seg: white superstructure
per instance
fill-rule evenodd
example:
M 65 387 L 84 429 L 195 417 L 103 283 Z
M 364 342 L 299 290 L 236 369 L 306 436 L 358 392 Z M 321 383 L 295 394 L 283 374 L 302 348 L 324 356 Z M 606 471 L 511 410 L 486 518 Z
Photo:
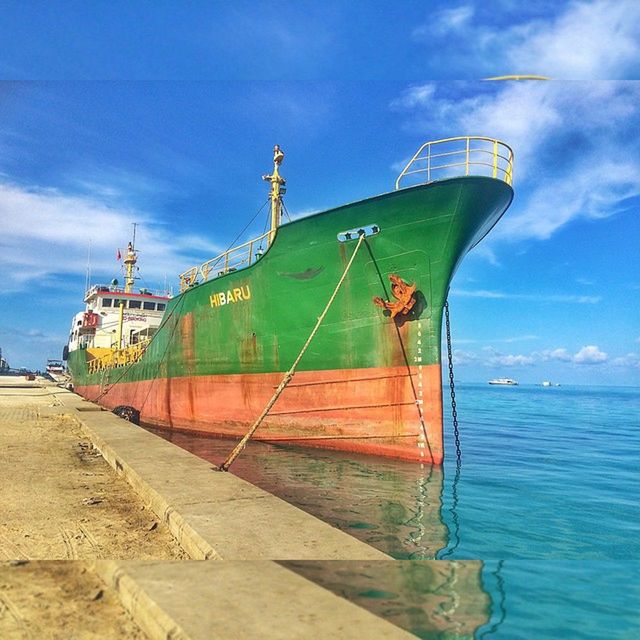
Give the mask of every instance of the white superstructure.
M 107 348 L 125 348 L 152 336 L 160 325 L 169 297 L 149 293 L 143 289 L 139 292 L 127 292 L 113 285 L 94 285 L 85 295 L 86 308 L 73 317 L 69 339 L 69 351 L 84 348 L 102 347 Z M 120 337 L 120 308 L 122 304 L 122 333 Z
M 78 313 L 73 317 L 68 344 L 68 352 L 80 349 L 88 349 L 122 351 L 134 345 L 148 342 L 160 325 L 170 296 L 150 291 L 144 288 L 134 291 L 134 268 L 137 261 L 137 253 L 131 241 L 124 259 L 126 274 L 124 287 L 119 287 L 116 279 L 111 285 L 95 285 L 89 288 L 84 297 L 85 310 Z

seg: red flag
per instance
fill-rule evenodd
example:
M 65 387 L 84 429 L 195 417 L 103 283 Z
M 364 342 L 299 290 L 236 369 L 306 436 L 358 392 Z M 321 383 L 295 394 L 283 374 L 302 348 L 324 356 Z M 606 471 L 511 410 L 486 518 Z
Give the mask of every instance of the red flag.
M 119 247 L 117 250 L 116 259 L 118 261 L 120 261 L 122 257 L 121 254 Z

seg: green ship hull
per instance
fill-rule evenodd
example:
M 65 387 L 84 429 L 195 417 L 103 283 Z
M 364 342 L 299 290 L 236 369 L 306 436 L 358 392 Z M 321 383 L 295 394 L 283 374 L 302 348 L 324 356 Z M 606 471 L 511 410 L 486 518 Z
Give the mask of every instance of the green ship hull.
M 254 437 L 437 463 L 443 460 L 441 360 L 441 332 L 443 308 L 453 274 L 464 255 L 488 233 L 510 205 L 514 191 L 504 180 L 468 175 L 394 191 L 282 225 L 265 254 L 251 266 L 192 286 L 169 301 L 161 327 L 138 362 L 89 373 L 89 352 L 82 348 L 69 353 L 69 365 L 77 392 L 110 408 L 123 404 L 139 411 L 143 424 L 229 436 L 241 436 L 260 413 L 307 340 L 357 245 L 359 228 L 369 230 L 343 285 L 290 383 Z M 415 288 L 411 309 L 392 317 L 373 298 L 394 302 L 390 275 Z M 345 239 L 344 232 L 356 230 L 352 239 Z

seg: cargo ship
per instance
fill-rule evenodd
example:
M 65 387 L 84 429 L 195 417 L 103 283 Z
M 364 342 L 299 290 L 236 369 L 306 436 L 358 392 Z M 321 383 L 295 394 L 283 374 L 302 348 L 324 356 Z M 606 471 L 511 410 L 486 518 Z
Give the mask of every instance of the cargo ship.
M 110 409 L 125 408 L 145 425 L 224 437 L 240 438 L 260 414 L 307 343 L 320 316 L 324 318 L 292 378 L 256 432 L 254 439 L 333 449 L 439 464 L 443 461 L 443 411 L 441 365 L 441 333 L 444 308 L 451 280 L 464 255 L 490 232 L 512 202 L 513 152 L 505 143 L 491 138 L 466 136 L 428 142 L 420 147 L 397 178 L 395 190 L 282 224 L 285 179 L 280 174 L 284 153 L 275 146 L 273 172 L 262 177 L 270 184 L 270 227 L 266 233 L 179 274 L 180 292 L 174 296 L 135 288 L 136 238 L 124 253 L 125 282 L 91 286 L 85 296 L 85 309 L 75 316 L 65 354 L 77 393 Z

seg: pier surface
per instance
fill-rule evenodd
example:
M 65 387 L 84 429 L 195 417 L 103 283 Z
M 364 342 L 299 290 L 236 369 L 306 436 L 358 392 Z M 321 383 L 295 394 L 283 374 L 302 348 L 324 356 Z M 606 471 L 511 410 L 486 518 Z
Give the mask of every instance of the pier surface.
M 55 387 L 21 386 L 7 378 L 0 382 L 0 492 L 2 508 L 0 523 L 0 559 L 47 559 L 51 560 L 107 558 L 138 559 L 167 559 L 187 557 L 166 526 L 135 493 L 124 479 L 117 476 L 94 447 L 82 424 L 64 404 L 62 399 L 74 397 L 70 392 Z
M 51 384 L 0 377 L 0 501 L 3 511 L 0 527 L 0 638 L 16 638 L 251 638 L 368 637 L 405 638 L 415 637 L 275 562 L 279 560 L 391 561 L 382 553 L 231 474 L 219 472 L 211 464 Z

